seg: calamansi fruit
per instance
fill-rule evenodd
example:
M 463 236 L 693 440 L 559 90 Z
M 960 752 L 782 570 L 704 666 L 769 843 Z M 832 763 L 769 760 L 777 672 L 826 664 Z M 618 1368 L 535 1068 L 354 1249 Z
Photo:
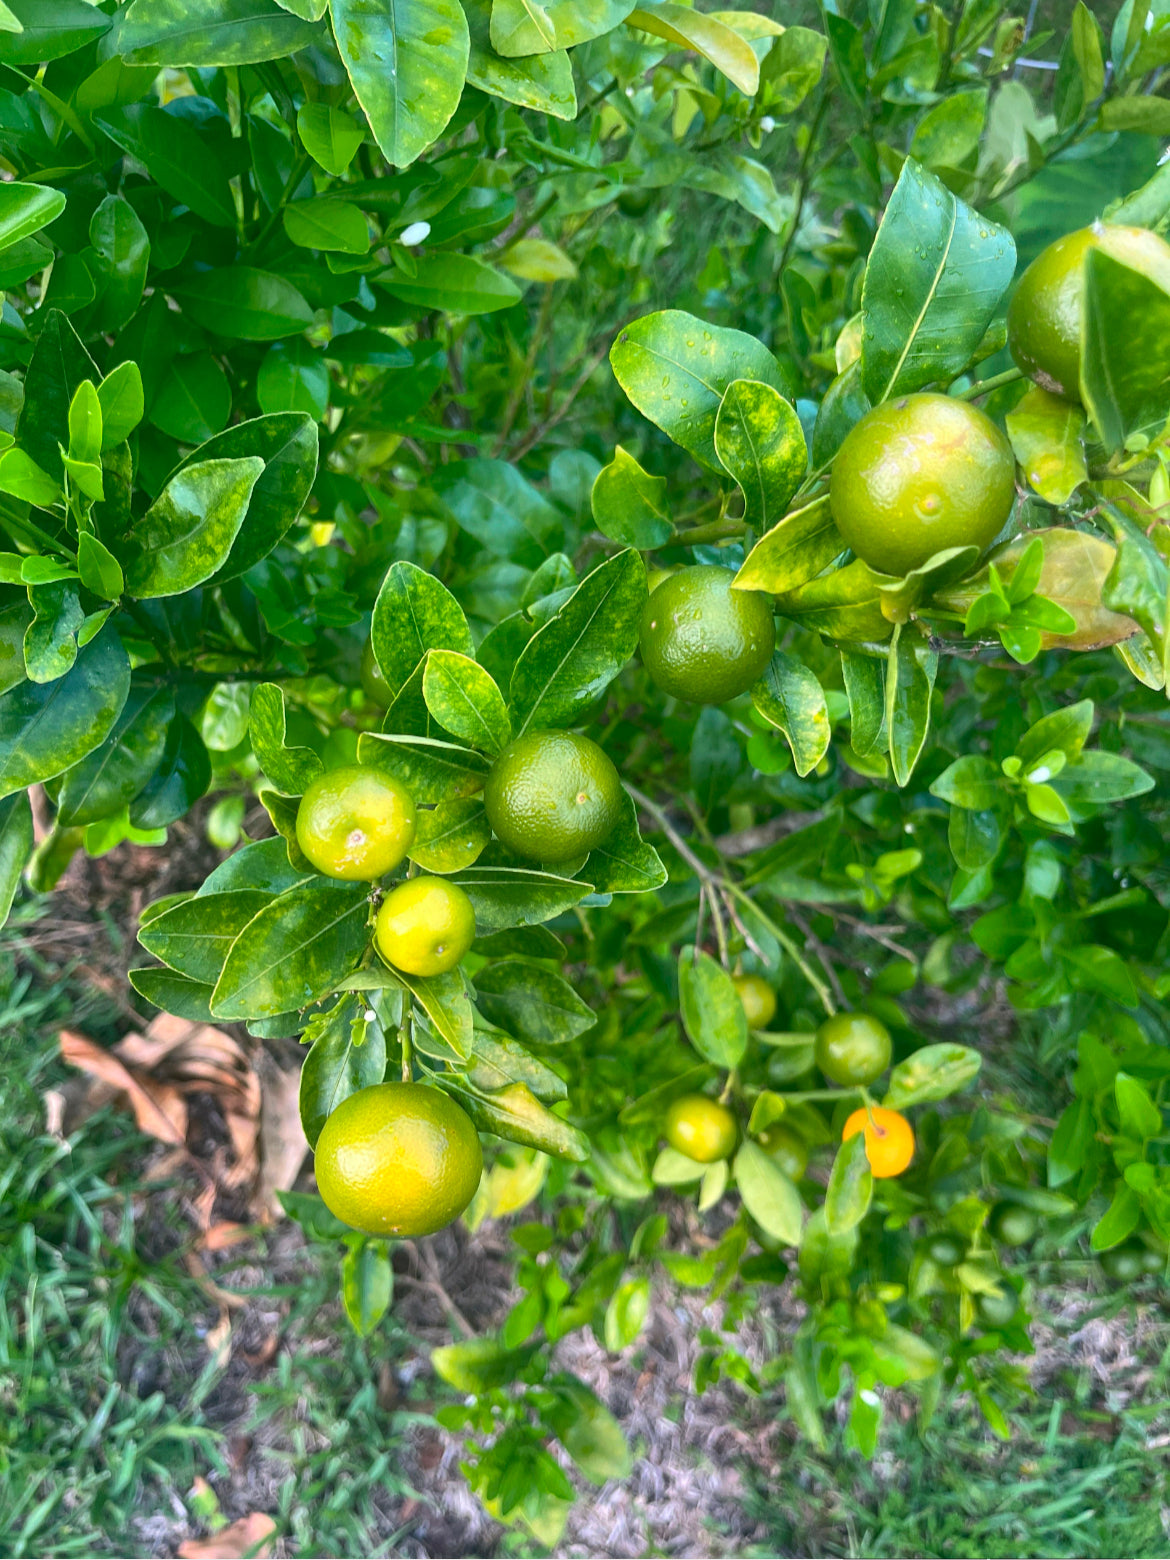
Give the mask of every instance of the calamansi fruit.
M 393 889 L 382 902 L 375 921 L 374 940 L 376 948 L 388 964 L 409 974 L 432 976 L 454 969 L 472 944 L 476 933 L 475 914 L 469 897 L 460 886 L 445 879 L 425 876 L 406 880 Z
M 326 771 L 309 785 L 299 805 L 296 822 L 296 835 L 301 851 L 318 871 L 337 879 L 374 881 L 402 862 L 414 839 L 417 816 L 412 798 L 394 778 L 375 768 L 352 765 Z
M 718 705 L 743 693 L 763 674 L 775 648 L 775 626 L 772 605 L 764 593 L 732 589 L 733 572 L 717 566 L 691 566 L 672 575 L 657 585 L 644 606 L 640 635 L 641 657 L 654 684 L 667 694 L 692 703 Z
M 701 1094 L 687 1094 L 673 1101 L 665 1116 L 664 1133 L 668 1143 L 680 1153 L 697 1162 L 707 1164 L 727 1158 L 736 1145 L 737 1131 L 735 1116 L 727 1107 Z
M 763 1130 L 758 1137 L 759 1144 L 769 1155 L 780 1169 L 793 1181 L 799 1181 L 803 1176 L 807 1167 L 808 1151 L 804 1141 L 795 1132 L 777 1122 Z
M 360 666 L 360 679 L 363 689 L 372 702 L 384 709 L 389 707 L 394 698 L 394 690 L 390 687 L 375 656 L 371 640 L 367 639 L 362 654 Z
M 1015 488 L 1015 463 L 1009 442 L 991 419 L 970 404 L 941 394 L 915 394 L 882 404 L 861 418 L 846 437 L 834 462 L 830 488 L 831 509 L 843 538 L 856 554 L 878 572 L 904 577 L 940 550 L 971 545 L 983 550 L 995 539 L 1011 511 Z
M 763 977 L 755 974 L 742 974 L 733 977 L 734 984 L 741 1001 L 749 1027 L 753 1030 L 764 1030 L 774 1016 L 777 1008 L 776 995 Z
M 889 1066 L 892 1053 L 891 1034 L 880 1021 L 868 1014 L 839 1012 L 823 1022 L 816 1033 L 815 1056 L 817 1065 L 828 1080 L 842 1087 L 866 1086 L 875 1081 Z
M 525 734 L 506 747 L 495 761 L 484 785 L 484 801 L 487 817 L 496 836 L 513 853 L 538 862 L 554 864 L 573 860 L 589 852 L 610 834 L 620 815 L 622 791 L 618 771 L 599 745 L 575 732 L 539 731 Z
M 1042 252 L 1022 274 L 1008 309 L 1008 344 L 1016 364 L 1046 391 L 1079 401 L 1086 256 L 1094 248 L 1122 264 L 1145 275 L 1170 293 L 1170 247 L 1163 238 L 1141 227 L 1097 224 L 1064 236 Z M 1140 352 L 1140 321 L 1133 321 L 1134 349 Z
M 343 1100 L 326 1121 L 316 1145 L 315 1169 L 319 1192 L 332 1213 L 349 1226 L 374 1236 L 420 1236 L 435 1232 L 450 1223 L 468 1206 L 480 1182 L 483 1165 L 479 1136 L 464 1109 L 437 1088 L 414 1083 L 388 1082 L 363 1089 Z
M 871 1106 L 854 1111 L 847 1119 L 843 1128 L 842 1141 L 846 1141 L 859 1133 L 864 1132 L 866 1155 L 875 1180 L 899 1176 L 911 1163 L 916 1148 L 913 1130 L 907 1118 L 898 1111 L 883 1106 Z
M 977 1298 L 977 1306 L 981 1320 L 990 1327 L 1005 1326 L 1012 1321 L 1019 1309 L 1019 1298 L 1015 1290 L 1006 1285 L 999 1294 L 985 1293 L 979 1294 Z
M 1024 1245 L 1036 1235 L 1039 1227 L 1039 1220 L 1033 1211 L 1025 1207 L 1004 1203 L 994 1208 L 989 1219 L 989 1229 L 995 1240 L 1005 1246 L 1012 1248 Z

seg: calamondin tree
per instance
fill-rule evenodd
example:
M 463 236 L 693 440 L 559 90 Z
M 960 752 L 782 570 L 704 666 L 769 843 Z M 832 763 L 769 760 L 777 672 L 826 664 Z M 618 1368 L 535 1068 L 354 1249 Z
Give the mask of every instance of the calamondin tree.
M 288 1212 L 338 1243 L 346 1312 L 366 1333 L 391 1305 L 393 1241 L 543 1203 L 543 1217 L 513 1228 L 520 1297 L 499 1334 L 435 1350 L 434 1368 L 466 1398 L 444 1420 L 469 1436 L 469 1476 L 491 1511 L 555 1543 L 574 1492 L 551 1441 L 592 1481 L 624 1475 L 631 1455 L 605 1406 L 554 1358 L 558 1340 L 586 1327 L 611 1351 L 637 1344 L 658 1284 L 694 1286 L 720 1302 L 723 1329 L 704 1334 L 698 1385 L 732 1377 L 823 1442 L 828 1405 L 846 1398 L 850 1444 L 873 1453 L 886 1387 L 913 1390 L 923 1416 L 954 1386 L 1003 1434 L 1028 1342 L 1024 1254 L 1040 1230 L 1083 1223 L 1109 1274 L 1165 1273 L 1170 1226 L 1164 813 L 1154 783 L 1169 767 L 1170 171 L 1162 164 L 1170 22 L 1158 3 L 1125 0 L 1108 37 L 1085 3 L 1033 36 L 993 0 L 708 12 L 669 0 L 100 0 L 6 0 L 0 16 L 0 896 L 50 891 L 75 852 L 158 845 L 196 802 L 224 859 L 198 888 L 147 907 L 130 984 L 146 1006 L 304 1043 L 300 1106 L 321 1196 L 289 1195 Z M 1072 1084 L 1039 1121 L 979 1094 L 980 1023 L 994 984 Z M 761 1369 L 735 1351 L 731 1334 L 764 1287 L 790 1281 L 803 1302 L 784 1348 Z M 677 1198 L 709 1221 L 703 1252 L 678 1249 Z M 244 838 L 254 796 L 272 829 Z

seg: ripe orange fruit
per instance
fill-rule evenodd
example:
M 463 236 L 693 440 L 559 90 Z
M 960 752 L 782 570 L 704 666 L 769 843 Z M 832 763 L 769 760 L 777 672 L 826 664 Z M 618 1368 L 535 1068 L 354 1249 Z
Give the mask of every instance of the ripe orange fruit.
M 375 947 L 388 964 L 409 974 L 432 976 L 454 968 L 471 946 L 476 934 L 475 914 L 470 899 L 462 887 L 443 878 L 425 877 L 411 878 L 395 887 L 384 899 L 377 914 L 374 933 Z
M 899 1176 L 911 1163 L 916 1148 L 913 1130 L 907 1118 L 898 1111 L 883 1106 L 872 1106 L 856 1110 L 846 1119 L 841 1140 L 845 1141 L 864 1131 L 866 1155 L 875 1180 Z
M 701 1094 L 689 1094 L 676 1099 L 667 1110 L 664 1125 L 664 1135 L 671 1146 L 692 1160 L 706 1164 L 727 1158 L 735 1147 L 737 1136 L 737 1127 L 734 1115 L 727 1107 Z
M 874 570 L 902 577 L 945 548 L 974 545 L 982 551 L 995 539 L 1011 511 L 1015 490 L 1015 461 L 1009 442 L 993 421 L 971 404 L 940 394 L 915 394 L 882 404 L 861 418 L 844 440 L 833 467 L 830 486 L 831 509 L 844 541 Z
M 763 674 L 775 647 L 775 626 L 772 604 L 764 593 L 732 589 L 733 573 L 718 566 L 690 566 L 658 583 L 643 609 L 640 637 L 641 658 L 654 684 L 664 692 L 686 702 L 720 705 L 746 691 Z
M 566 731 L 537 731 L 521 736 L 504 749 L 494 763 L 484 786 L 485 811 L 495 835 L 515 854 L 542 863 L 556 864 L 584 856 L 610 834 L 620 815 L 622 792 L 617 770 L 603 750 L 586 736 Z
M 1072 400 L 1080 400 L 1081 343 L 1085 292 L 1085 257 L 1094 248 L 1156 282 L 1170 293 L 1170 247 L 1163 238 L 1141 227 L 1097 223 L 1056 240 L 1031 263 L 1021 277 L 1008 309 L 1008 345 L 1016 364 L 1042 388 Z M 1140 352 L 1140 321 L 1134 321 L 1134 348 Z
M 480 1182 L 483 1165 L 479 1136 L 467 1113 L 449 1096 L 436 1088 L 414 1083 L 390 1082 L 364 1088 L 341 1102 L 324 1123 L 315 1151 L 315 1171 L 319 1192 L 332 1214 L 353 1228 L 375 1236 L 419 1236 L 432 1233 L 452 1222 L 468 1206 Z
M 734 984 L 741 1000 L 750 1030 L 764 1030 L 776 1013 L 777 1002 L 775 993 L 764 978 L 756 974 L 742 974 L 733 977 Z
M 352 765 L 326 771 L 310 784 L 301 801 L 295 822 L 298 846 L 316 869 L 328 876 L 348 880 L 376 880 L 397 866 L 404 858 L 413 841 L 416 825 L 414 800 L 396 780 L 376 768 Z

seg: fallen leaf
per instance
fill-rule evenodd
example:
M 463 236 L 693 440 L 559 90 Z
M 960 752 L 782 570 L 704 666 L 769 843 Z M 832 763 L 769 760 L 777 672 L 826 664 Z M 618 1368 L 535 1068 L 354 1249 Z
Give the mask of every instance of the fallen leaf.
M 104 1049 L 77 1032 L 61 1030 L 60 1045 L 64 1060 L 127 1097 L 139 1128 L 162 1141 L 178 1146 L 185 1143 L 187 1123 L 186 1105 L 178 1090 L 131 1069 L 110 1051 Z
M 259 1142 L 260 1164 L 259 1180 L 251 1203 L 255 1215 L 267 1223 L 284 1216 L 275 1193 L 293 1188 L 309 1148 L 301 1122 L 299 1106 L 299 1070 L 284 1071 L 265 1050 L 258 1053 L 261 1072 L 261 1102 Z
M 225 1369 L 230 1360 L 232 1336 L 230 1312 L 225 1308 L 221 1310 L 218 1322 L 206 1335 L 205 1342 L 212 1361 L 217 1369 Z
M 254 1233 L 252 1227 L 224 1220 L 209 1227 L 196 1244 L 204 1251 L 220 1251 L 250 1239 Z
M 179 1560 L 243 1560 L 249 1556 L 269 1557 L 273 1554 L 276 1522 L 266 1513 L 251 1513 L 208 1538 L 200 1540 L 189 1540 L 180 1545 L 177 1552 Z
M 268 1366 L 275 1357 L 279 1344 L 279 1336 L 275 1333 L 269 1333 L 264 1338 L 258 1348 L 252 1351 L 243 1351 L 242 1358 L 251 1370 L 257 1371 Z

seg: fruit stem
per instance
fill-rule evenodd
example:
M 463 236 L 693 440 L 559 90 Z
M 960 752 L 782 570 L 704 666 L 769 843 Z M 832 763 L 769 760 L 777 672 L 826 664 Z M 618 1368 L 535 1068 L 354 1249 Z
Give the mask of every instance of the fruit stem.
M 726 517 L 676 533 L 671 539 L 671 545 L 679 545 L 690 546 L 723 540 L 742 536 L 745 526 L 745 518 L 741 517 Z
M 413 1081 L 413 1015 L 407 1017 L 400 1031 L 400 1039 L 402 1050 L 402 1067 L 401 1072 L 402 1082 L 409 1083 Z
M 1016 382 L 1024 377 L 1022 370 L 1017 367 L 1013 367 L 996 375 L 981 381 L 954 395 L 953 399 L 967 401 L 977 399 L 1005 385 Z

